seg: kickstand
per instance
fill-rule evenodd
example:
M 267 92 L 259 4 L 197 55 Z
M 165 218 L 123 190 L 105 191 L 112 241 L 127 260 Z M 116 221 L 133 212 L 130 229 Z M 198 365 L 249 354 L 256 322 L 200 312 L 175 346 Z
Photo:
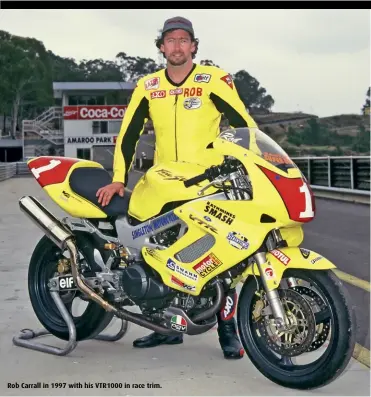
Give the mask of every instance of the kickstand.
M 17 337 L 13 337 L 13 341 L 14 345 L 60 356 L 65 356 L 75 349 L 78 343 L 76 340 L 76 329 L 73 321 L 70 315 L 60 297 L 58 291 L 50 291 L 51 295 L 56 305 L 68 327 L 69 333 L 69 338 L 68 342 L 64 348 L 61 348 L 40 343 L 38 343 L 32 340 L 38 337 L 51 334 L 46 330 L 34 331 L 30 329 L 23 329 Z M 92 339 L 113 342 L 119 340 L 126 334 L 128 327 L 128 323 L 126 320 L 122 320 L 121 327 L 118 333 L 114 335 L 98 335 Z

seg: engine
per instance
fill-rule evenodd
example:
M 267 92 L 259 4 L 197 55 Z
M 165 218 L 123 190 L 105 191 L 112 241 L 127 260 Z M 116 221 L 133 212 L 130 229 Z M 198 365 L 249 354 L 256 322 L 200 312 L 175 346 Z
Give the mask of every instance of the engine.
M 166 306 L 173 300 L 176 295 L 176 291 L 165 285 L 158 274 L 148 265 L 146 263 L 142 262 L 115 271 L 119 276 L 119 285 L 125 293 L 132 301 L 143 309 L 158 309 Z

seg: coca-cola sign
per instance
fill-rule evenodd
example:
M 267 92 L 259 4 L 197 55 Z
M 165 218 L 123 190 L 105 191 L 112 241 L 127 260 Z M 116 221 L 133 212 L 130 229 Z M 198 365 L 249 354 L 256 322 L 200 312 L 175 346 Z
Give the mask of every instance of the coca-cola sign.
M 65 106 L 63 114 L 64 120 L 119 120 L 123 119 L 125 112 L 127 108 L 127 105 L 96 105 L 92 106 Z

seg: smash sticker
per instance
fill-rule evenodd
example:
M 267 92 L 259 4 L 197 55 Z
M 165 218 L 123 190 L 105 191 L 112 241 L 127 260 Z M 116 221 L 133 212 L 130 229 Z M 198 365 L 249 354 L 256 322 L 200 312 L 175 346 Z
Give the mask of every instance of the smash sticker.
M 232 76 L 229 74 L 226 75 L 222 77 L 221 78 L 222 82 L 223 81 L 232 89 L 234 88 Z

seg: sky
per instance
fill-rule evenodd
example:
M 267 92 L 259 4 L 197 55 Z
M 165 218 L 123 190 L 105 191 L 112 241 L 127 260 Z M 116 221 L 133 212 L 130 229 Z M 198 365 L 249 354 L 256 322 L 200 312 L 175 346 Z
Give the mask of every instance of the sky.
M 158 61 L 159 57 L 154 41 L 165 20 L 174 16 L 182 16 L 191 20 L 200 43 L 195 63 L 208 58 L 232 75 L 243 68 L 259 81 L 275 101 L 273 112 L 291 112 L 300 111 L 324 117 L 340 114 L 360 114 L 370 82 L 370 10 L 205 10 L 201 9 L 193 10 L 172 9 L 150 10 L 126 10 L 0 10 L 0 29 L 16 35 L 35 38 L 43 42 L 46 48 L 63 57 L 71 57 L 76 60 L 100 58 L 113 61 L 120 51 L 132 56 L 148 57 Z

